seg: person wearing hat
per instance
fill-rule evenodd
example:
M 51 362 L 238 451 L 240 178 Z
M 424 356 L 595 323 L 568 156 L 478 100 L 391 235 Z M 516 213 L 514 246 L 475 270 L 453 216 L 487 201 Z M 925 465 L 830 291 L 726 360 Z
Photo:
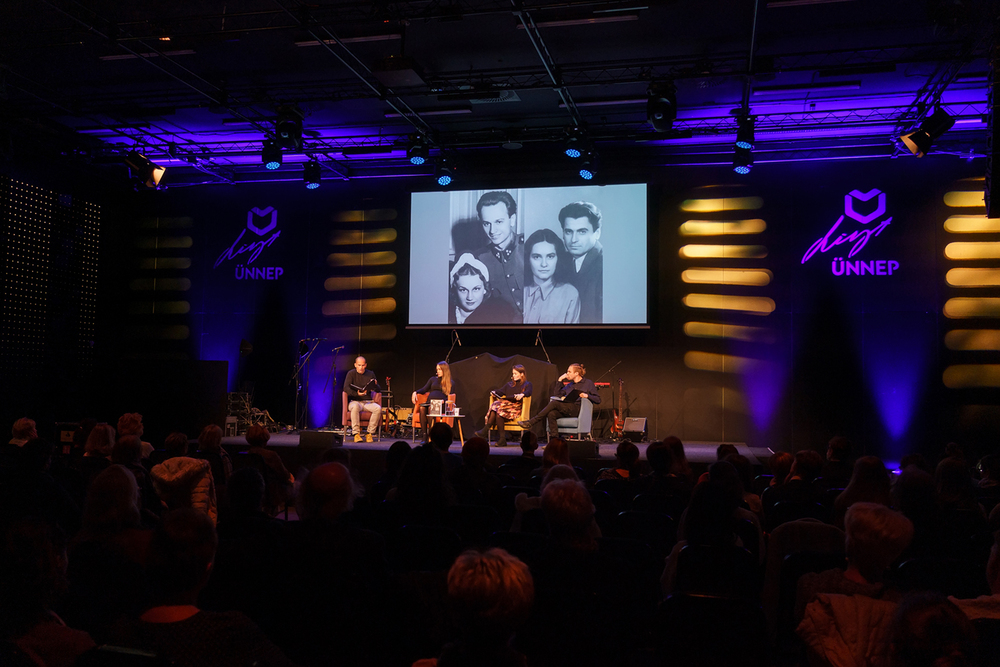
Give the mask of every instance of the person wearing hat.
M 521 315 L 513 306 L 494 294 L 489 287 L 490 272 L 484 264 L 470 253 L 465 253 L 457 259 L 451 271 L 451 289 L 452 305 L 449 309 L 449 324 L 509 324 L 521 322 Z

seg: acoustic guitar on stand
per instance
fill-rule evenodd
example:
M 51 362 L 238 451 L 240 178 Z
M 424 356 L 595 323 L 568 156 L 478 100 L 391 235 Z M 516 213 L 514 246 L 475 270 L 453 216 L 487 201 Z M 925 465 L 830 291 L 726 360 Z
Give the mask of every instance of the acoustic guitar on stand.
M 618 382 L 619 386 L 618 395 L 618 401 L 617 408 L 613 411 L 614 423 L 612 429 L 612 436 L 614 439 L 618 439 L 622 437 L 624 433 L 624 420 L 622 406 L 623 383 L 623 379 L 619 378 Z

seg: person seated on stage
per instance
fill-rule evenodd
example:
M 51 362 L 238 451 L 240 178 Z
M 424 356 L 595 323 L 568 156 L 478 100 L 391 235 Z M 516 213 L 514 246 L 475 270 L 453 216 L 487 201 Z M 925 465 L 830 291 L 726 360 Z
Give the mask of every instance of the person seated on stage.
M 553 396 L 548 405 L 544 408 L 534 417 L 525 421 L 519 421 L 517 425 L 527 429 L 544 420 L 547 424 L 547 432 L 550 439 L 558 437 L 558 429 L 557 420 L 562 417 L 575 417 L 580 414 L 582 398 L 588 398 L 592 404 L 597 405 L 602 401 L 593 382 L 585 378 L 586 370 L 582 364 L 578 363 L 569 364 L 568 370 L 554 384 L 552 390 Z
M 354 363 L 354 369 L 348 372 L 344 381 L 344 389 L 348 398 L 348 409 L 351 421 L 351 427 L 355 443 L 362 442 L 360 422 L 360 416 L 361 410 L 370 413 L 367 434 L 364 439 L 369 443 L 373 442 L 373 437 L 377 430 L 381 413 L 381 406 L 373 400 L 374 394 L 378 392 L 379 388 L 373 372 L 367 369 L 367 362 L 364 356 L 358 356 Z
M 847 570 L 837 568 L 817 573 L 808 573 L 801 576 L 797 586 L 795 617 L 798 622 L 803 618 L 806 605 L 820 593 L 858 595 L 881 599 L 898 600 L 900 595 L 892 589 L 887 589 L 884 582 L 886 571 L 908 547 L 914 535 L 913 523 L 903 515 L 879 503 L 865 502 L 856 502 L 848 509 L 844 520 L 846 537 Z
M 485 428 L 475 434 L 488 440 L 488 432 L 495 425 L 498 430 L 497 446 L 506 446 L 506 436 L 505 425 L 507 421 L 515 421 L 521 418 L 523 398 L 532 396 L 532 384 L 528 381 L 524 365 L 518 364 L 512 367 L 511 378 L 502 388 L 491 393 L 495 398 L 487 412 Z
M 470 550 L 461 554 L 450 568 L 447 578 L 448 605 L 451 617 L 458 634 L 454 641 L 445 646 L 439 658 L 417 660 L 412 667 L 464 666 L 521 667 L 527 664 L 527 658 L 511 646 L 514 633 L 529 617 L 534 598 L 534 583 L 530 570 L 526 564 L 502 549 L 493 548 L 485 551 Z
M 253 621 L 240 612 L 221 612 L 203 611 L 197 605 L 199 594 L 206 585 L 212 571 L 218 542 L 214 525 L 206 515 L 191 508 L 184 508 L 167 513 L 152 536 L 146 570 L 150 588 L 151 604 L 136 621 L 117 629 L 114 644 L 150 651 L 180 667 L 211 664 L 220 667 L 256 664 L 274 666 L 293 666 L 292 662 L 268 639 Z
M 490 272 L 484 264 L 470 253 L 464 253 L 456 260 L 451 272 L 451 299 L 453 307 L 449 308 L 449 324 L 520 324 L 522 320 L 521 312 L 513 305 L 502 298 L 501 294 L 490 289 Z
M 604 480 L 615 480 L 634 481 L 639 477 L 638 468 L 638 464 L 640 453 L 638 447 L 628 439 L 625 439 L 620 442 L 616 449 L 616 463 L 614 467 L 604 469 L 598 474 L 597 481 Z
M 436 366 L 435 376 L 430 377 L 423 386 L 412 393 L 411 399 L 418 413 L 420 423 L 424 431 L 425 442 L 429 433 L 428 412 L 430 400 L 438 400 L 447 401 L 449 396 L 452 392 L 452 384 L 450 366 L 446 361 L 440 361 Z M 427 393 L 425 402 L 417 405 L 417 395 Z
M 169 509 L 190 507 L 206 513 L 214 524 L 217 520 L 217 501 L 214 481 L 208 461 L 187 456 L 188 442 L 187 437 L 180 433 L 172 433 L 165 440 L 167 460 L 151 468 L 150 474 L 153 486 L 160 498 Z

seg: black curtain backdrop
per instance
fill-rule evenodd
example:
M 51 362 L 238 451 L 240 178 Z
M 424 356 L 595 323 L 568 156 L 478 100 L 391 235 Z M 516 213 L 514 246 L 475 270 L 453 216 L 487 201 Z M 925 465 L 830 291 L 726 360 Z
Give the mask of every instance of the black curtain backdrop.
M 489 391 L 500 388 L 510 380 L 512 366 L 519 364 L 524 366 L 529 380 L 532 384 L 531 416 L 547 405 L 551 386 L 561 374 L 559 367 L 550 363 L 518 354 L 508 357 L 499 357 L 487 353 L 450 363 L 457 404 L 467 416 L 463 421 L 465 437 L 470 437 L 473 431 L 483 428 L 489 403 Z M 540 426 L 534 430 L 540 435 L 543 430 Z

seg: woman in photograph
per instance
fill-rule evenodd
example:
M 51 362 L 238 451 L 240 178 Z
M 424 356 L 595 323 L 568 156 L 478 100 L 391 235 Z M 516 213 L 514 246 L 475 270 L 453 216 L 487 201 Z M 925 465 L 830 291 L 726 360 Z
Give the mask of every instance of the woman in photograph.
M 429 434 L 430 428 L 428 422 L 429 400 L 440 400 L 447 401 L 448 395 L 452 393 L 452 386 L 450 366 L 447 362 L 441 361 L 436 366 L 436 374 L 428 379 L 424 386 L 414 391 L 411 397 L 413 403 L 419 414 L 420 423 L 423 428 L 425 437 Z M 418 394 L 428 393 L 425 402 L 417 404 Z
M 562 240 L 550 229 L 544 228 L 532 233 L 525 244 L 524 324 L 577 324 L 580 320 L 580 300 L 578 290 L 565 279 L 571 259 L 565 250 Z
M 456 261 L 451 271 L 451 293 L 452 305 L 449 309 L 449 324 L 509 324 L 521 322 L 520 315 L 515 308 L 499 297 L 493 298 L 489 286 L 489 271 L 485 264 L 469 253 L 464 253 Z
M 532 384 L 527 379 L 526 372 L 523 365 L 518 364 L 512 367 L 511 380 L 498 390 L 491 393 L 495 399 L 492 403 L 486 415 L 486 424 L 482 431 L 476 432 L 478 436 L 488 439 L 488 433 L 491 427 L 496 426 L 499 432 L 497 446 L 506 446 L 506 436 L 505 425 L 507 421 L 517 421 L 521 419 L 523 398 L 531 396 L 532 390 Z

